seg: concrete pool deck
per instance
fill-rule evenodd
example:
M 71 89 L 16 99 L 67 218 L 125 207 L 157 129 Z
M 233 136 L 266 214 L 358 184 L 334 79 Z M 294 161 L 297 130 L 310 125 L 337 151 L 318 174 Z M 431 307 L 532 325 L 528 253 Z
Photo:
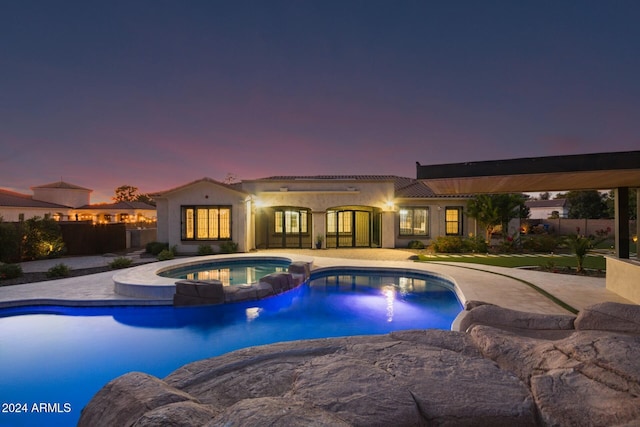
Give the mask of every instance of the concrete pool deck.
M 348 267 L 393 268 L 423 271 L 443 276 L 455 282 L 460 301 L 479 300 L 516 310 L 545 314 L 569 314 L 566 310 L 521 281 L 529 282 L 578 310 L 595 303 L 608 301 L 628 304 L 632 302 L 606 289 L 604 278 L 585 277 L 445 261 L 420 263 L 410 260 L 414 253 L 397 249 L 367 249 L 294 250 L 267 250 L 246 254 L 233 254 L 239 256 L 284 257 L 294 259 L 313 259 L 313 268 Z M 166 305 L 172 302 L 164 298 L 142 298 L 125 296 L 114 293 L 114 275 L 140 275 L 135 279 L 146 280 L 164 280 L 155 278 L 154 272 L 173 263 L 178 264 L 185 262 L 184 257 L 171 261 L 155 262 L 128 269 L 33 283 L 0 287 L 0 308 L 35 305 L 105 306 L 128 305 Z M 73 269 L 106 265 L 105 257 L 94 256 L 38 261 L 23 264 L 23 271 L 46 271 L 52 266 L 62 262 Z

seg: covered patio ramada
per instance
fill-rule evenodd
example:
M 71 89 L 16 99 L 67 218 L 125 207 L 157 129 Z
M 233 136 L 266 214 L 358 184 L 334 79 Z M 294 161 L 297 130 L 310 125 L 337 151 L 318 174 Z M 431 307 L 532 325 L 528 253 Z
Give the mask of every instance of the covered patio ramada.
M 417 179 L 422 180 L 438 195 L 508 193 L 581 190 L 614 190 L 615 206 L 615 256 L 607 256 L 606 288 L 640 305 L 640 250 L 634 259 L 630 259 L 629 205 L 629 191 L 636 191 L 640 197 L 640 151 L 602 153 L 524 158 L 501 160 L 433 165 L 423 165 L 417 163 Z M 636 236 L 640 236 L 640 219 L 635 229 Z M 636 217 L 640 218 L 640 204 L 638 204 Z

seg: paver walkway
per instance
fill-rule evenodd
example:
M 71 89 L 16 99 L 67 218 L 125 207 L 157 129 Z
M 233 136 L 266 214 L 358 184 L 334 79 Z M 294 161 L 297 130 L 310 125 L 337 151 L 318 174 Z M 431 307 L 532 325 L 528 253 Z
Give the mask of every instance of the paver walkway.
M 300 250 L 275 250 L 257 251 L 257 255 L 285 254 L 289 253 L 314 257 L 315 268 L 343 266 L 385 267 L 426 271 L 444 276 L 455 282 L 461 300 L 480 300 L 518 310 L 549 314 L 566 313 L 568 312 L 521 281 L 526 281 L 550 293 L 571 306 L 579 310 L 589 305 L 603 301 L 630 302 L 605 288 L 605 279 L 599 278 L 565 275 L 464 263 L 443 261 L 423 263 L 413 261 L 414 252 L 396 249 L 358 249 Z M 0 287 L 0 307 L 30 304 L 111 305 L 133 305 L 166 304 L 166 301 L 154 301 L 120 296 L 113 292 L 113 271 L 91 275 L 19 285 Z M 54 260 L 47 260 L 23 264 L 24 271 L 46 271 L 52 266 L 62 262 L 72 268 L 82 268 L 105 265 L 113 259 L 108 257 L 74 257 Z

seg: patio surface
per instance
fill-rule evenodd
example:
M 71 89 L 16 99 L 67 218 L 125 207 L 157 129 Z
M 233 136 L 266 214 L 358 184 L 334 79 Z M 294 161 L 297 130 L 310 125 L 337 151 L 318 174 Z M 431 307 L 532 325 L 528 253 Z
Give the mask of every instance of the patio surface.
M 542 289 L 578 310 L 595 303 L 608 301 L 632 304 L 631 302 L 606 289 L 604 278 L 585 277 L 455 262 L 447 262 L 445 258 L 436 262 L 421 263 L 412 261 L 413 252 L 397 249 L 363 249 L 293 250 L 262 250 L 249 255 L 310 257 L 314 259 L 314 269 L 329 267 L 371 267 L 421 270 L 444 276 L 456 284 L 458 296 L 462 301 L 479 300 L 517 310 L 546 314 L 569 314 L 566 310 L 521 281 L 526 281 Z M 28 305 L 48 304 L 86 306 L 133 305 L 168 305 L 171 301 L 126 297 L 114 293 L 113 275 L 123 270 L 117 270 L 97 274 L 18 285 L 0 287 L 0 308 Z M 73 269 L 107 265 L 113 259 L 101 256 L 92 256 L 36 261 L 22 264 L 24 271 L 46 271 L 52 266 L 62 262 Z M 147 274 L 152 264 L 145 267 Z

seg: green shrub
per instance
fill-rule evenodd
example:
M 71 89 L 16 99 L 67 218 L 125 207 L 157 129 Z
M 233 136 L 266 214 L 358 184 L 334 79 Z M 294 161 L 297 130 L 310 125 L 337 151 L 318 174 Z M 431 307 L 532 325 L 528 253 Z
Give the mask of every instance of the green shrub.
M 203 244 L 204 245 L 199 245 L 197 253 L 202 256 L 206 255 L 210 255 L 215 254 L 211 245 L 207 245 Z
M 169 248 L 168 243 L 156 242 L 150 242 L 146 244 L 145 249 L 146 253 L 148 253 L 154 256 L 158 256 L 163 250 L 168 250 Z
M 121 269 L 129 267 L 132 265 L 132 261 L 130 258 L 124 257 L 118 257 L 108 264 L 111 269 Z
M 481 253 L 487 253 L 489 249 L 488 245 L 484 237 L 480 236 L 471 237 L 463 240 L 463 248 L 462 248 L 464 252 Z
M 11 223 L 4 223 L 0 215 L 0 262 L 10 263 L 13 262 L 19 262 L 21 257 L 20 250 L 21 240 L 21 236 L 17 226 Z
M 425 248 L 425 244 L 421 241 L 417 240 L 413 240 L 408 243 L 408 248 L 411 249 L 423 249 Z
M 57 221 L 50 218 L 41 218 L 36 216 L 25 221 L 22 227 L 23 234 L 22 249 L 24 258 L 30 260 L 49 258 L 53 258 L 64 254 L 65 248 L 60 227 Z
M 161 261 L 170 260 L 175 258 L 175 256 L 174 252 L 168 249 L 163 249 L 157 256 L 158 260 Z
M 558 245 L 558 238 L 554 236 L 547 234 L 541 234 L 537 235 L 529 235 L 525 237 L 522 237 L 522 243 L 523 249 L 533 252 L 544 252 L 546 253 L 555 251 Z
M 232 241 L 226 241 L 222 243 L 221 242 L 220 247 L 221 253 L 227 254 L 229 253 L 233 253 L 237 252 L 238 248 L 238 244 Z
M 61 263 L 52 267 L 47 271 L 46 276 L 50 278 L 66 277 L 69 276 L 71 268 L 66 265 L 62 263 Z
M 433 242 L 432 246 L 435 252 L 442 253 L 461 253 L 463 250 L 463 241 L 461 237 L 457 236 L 440 236 Z
M 0 264 L 0 280 L 17 278 L 22 276 L 23 272 L 22 267 L 18 264 Z

